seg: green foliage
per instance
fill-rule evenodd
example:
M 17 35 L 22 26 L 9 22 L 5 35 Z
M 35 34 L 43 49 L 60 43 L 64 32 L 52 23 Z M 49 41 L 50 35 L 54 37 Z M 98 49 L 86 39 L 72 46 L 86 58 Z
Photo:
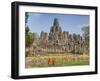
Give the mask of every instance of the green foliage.
M 28 20 L 29 16 L 27 12 L 25 14 L 25 45 L 26 47 L 30 47 L 31 44 L 35 41 L 36 41 L 37 37 L 38 37 L 36 33 L 31 33 L 29 27 L 27 25 Z
M 86 41 L 89 41 L 89 26 L 84 26 L 82 29 L 83 33 L 84 31 L 83 36 Z
M 26 45 L 24 46 L 28 47 L 33 43 L 33 39 L 32 34 L 33 33 L 29 32 L 25 34 L 25 43 Z
M 88 54 L 89 52 L 89 26 L 85 26 L 82 28 L 84 41 L 85 47 L 84 48 L 84 52 Z
M 28 26 L 26 25 L 28 21 L 29 16 L 27 11 L 25 14 L 25 46 L 27 47 L 31 47 L 29 46 L 33 43 L 33 39 L 32 34 L 33 33 L 29 32 L 30 30 Z
M 25 15 L 25 25 L 27 23 L 29 15 L 28 16 L 28 12 L 26 12 Z
M 25 33 L 27 34 L 29 31 L 29 27 L 27 27 L 29 26 L 25 27 Z

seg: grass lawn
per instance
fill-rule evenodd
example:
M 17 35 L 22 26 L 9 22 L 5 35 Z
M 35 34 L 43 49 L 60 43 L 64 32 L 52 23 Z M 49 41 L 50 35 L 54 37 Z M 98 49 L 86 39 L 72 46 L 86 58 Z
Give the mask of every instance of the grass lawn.
M 25 66 L 26 68 L 41 67 L 50 67 L 65 66 L 74 66 L 85 65 L 89 65 L 89 56 L 88 55 L 84 55 L 70 54 L 49 54 L 45 55 L 39 55 L 28 57 L 25 58 Z

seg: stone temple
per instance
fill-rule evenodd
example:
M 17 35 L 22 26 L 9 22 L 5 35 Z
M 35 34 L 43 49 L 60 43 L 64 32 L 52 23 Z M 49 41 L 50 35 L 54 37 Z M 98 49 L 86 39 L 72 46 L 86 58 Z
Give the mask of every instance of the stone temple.
M 58 54 L 62 53 L 60 54 L 65 53 L 71 53 L 78 54 L 82 54 L 83 52 L 86 48 L 84 43 L 84 39 L 78 34 L 71 34 L 67 31 L 62 31 L 62 27 L 61 29 L 59 22 L 57 18 L 55 18 L 53 24 L 50 29 L 50 32 L 46 33 L 48 32 L 41 31 L 41 33 L 38 39 L 38 43 L 33 42 L 33 43 L 30 50 L 31 54 L 50 54 L 48 53 L 52 54 L 50 53 L 55 54 L 57 54 L 60 53 Z

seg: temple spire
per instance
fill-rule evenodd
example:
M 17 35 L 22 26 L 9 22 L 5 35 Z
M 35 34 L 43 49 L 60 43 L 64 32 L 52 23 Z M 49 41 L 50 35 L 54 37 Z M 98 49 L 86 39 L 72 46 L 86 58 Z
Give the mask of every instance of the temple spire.
M 53 26 L 59 26 L 59 23 L 57 18 L 55 18 L 54 21 Z

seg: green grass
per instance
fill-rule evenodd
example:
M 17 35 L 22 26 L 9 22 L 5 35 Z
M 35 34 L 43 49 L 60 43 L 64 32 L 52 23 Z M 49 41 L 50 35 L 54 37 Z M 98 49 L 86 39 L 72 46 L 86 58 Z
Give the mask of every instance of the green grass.
M 30 57 L 26 57 L 25 62 L 25 66 L 26 68 L 39 67 L 51 67 L 66 66 L 74 66 L 85 65 L 89 65 L 89 56 L 87 55 L 82 55 L 68 54 L 48 54 L 48 55 L 34 56 Z M 54 64 L 48 64 L 48 59 L 51 58 L 54 60 Z

